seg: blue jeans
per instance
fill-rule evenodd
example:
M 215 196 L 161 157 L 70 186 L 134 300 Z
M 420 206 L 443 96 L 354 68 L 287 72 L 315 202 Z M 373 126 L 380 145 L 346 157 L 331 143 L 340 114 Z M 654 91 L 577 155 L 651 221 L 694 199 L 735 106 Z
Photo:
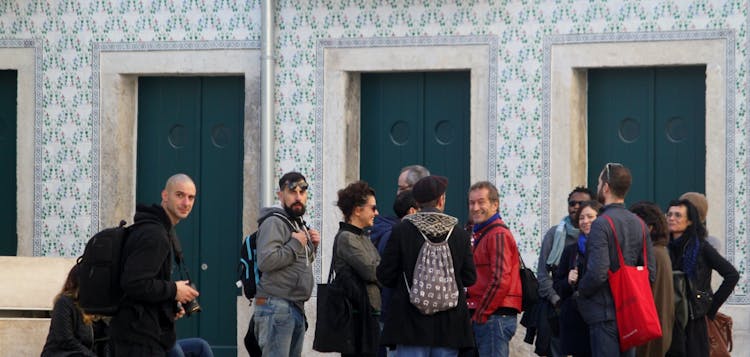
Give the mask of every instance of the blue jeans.
M 442 347 L 421 346 L 405 345 L 397 345 L 395 353 L 397 357 L 458 357 L 458 349 Z
M 256 305 L 254 315 L 255 327 L 255 335 L 264 357 L 300 357 L 302 351 L 305 329 L 305 321 L 301 311 L 290 302 L 279 298 L 271 297 L 262 305 Z
M 624 352 L 620 352 L 619 337 L 616 321 L 613 320 L 590 324 L 589 326 L 591 350 L 592 356 L 610 356 L 635 357 L 635 348 L 632 348 Z
M 214 357 L 213 353 L 208 342 L 201 338 L 186 338 L 186 339 L 178 339 L 175 345 L 167 354 L 168 357 Z
M 493 356 L 507 357 L 509 354 L 509 343 L 516 331 L 517 323 L 517 315 L 491 315 L 485 324 L 479 324 L 472 321 L 473 330 L 475 335 L 476 347 L 480 357 Z

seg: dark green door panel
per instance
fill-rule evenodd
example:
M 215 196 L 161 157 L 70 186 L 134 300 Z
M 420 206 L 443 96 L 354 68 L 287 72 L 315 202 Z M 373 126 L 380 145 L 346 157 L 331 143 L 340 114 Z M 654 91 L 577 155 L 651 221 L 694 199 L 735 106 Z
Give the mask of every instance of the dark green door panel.
M 179 320 L 177 325 L 179 338 L 199 336 L 208 340 L 217 356 L 236 355 L 236 302 L 237 290 L 234 285 L 236 264 L 238 256 L 237 243 L 241 233 L 242 191 L 242 157 L 244 82 L 243 77 L 144 77 L 139 79 L 138 158 L 137 202 L 158 202 L 165 180 L 174 173 L 184 172 L 196 180 L 197 198 L 191 215 L 177 225 L 187 267 L 201 294 L 199 301 L 203 309 L 201 313 Z
M 362 98 L 361 107 L 361 151 L 360 176 L 376 189 L 382 214 L 392 215 L 392 205 L 397 187 L 396 180 L 403 165 L 423 164 L 435 174 L 448 176 L 450 182 L 447 194 L 446 212 L 464 221 L 466 214 L 466 194 L 469 184 L 469 123 L 470 83 L 469 72 L 423 72 L 419 73 L 370 73 L 361 75 Z
M 705 166 L 706 160 L 705 135 L 705 66 L 668 68 L 660 69 L 655 84 L 657 95 L 655 106 L 655 140 L 656 166 L 660 174 L 654 177 L 655 187 L 661 188 L 655 192 L 655 201 L 665 207 L 670 200 L 678 198 L 682 193 L 690 191 L 705 192 Z
M 615 70 L 589 70 L 589 115 L 588 119 L 589 131 L 588 151 L 589 155 L 589 187 L 596 189 L 598 174 L 606 162 L 618 162 L 630 167 L 634 182 L 627 198 L 631 203 L 634 197 L 653 197 L 653 186 L 645 184 L 644 179 L 653 177 L 653 87 L 645 84 L 653 82 L 653 75 L 649 70 L 628 68 Z
M 432 72 L 425 75 L 425 113 L 424 138 L 425 148 L 424 163 L 433 173 L 443 175 L 449 178 L 449 183 L 446 195 L 446 213 L 453 215 L 463 222 L 467 219 L 468 189 L 470 185 L 470 154 L 469 150 L 470 138 L 469 128 L 470 118 L 470 72 Z
M 0 75 L 0 166 L 5 171 L 0 177 L 0 199 L 0 238 L 0 256 L 17 256 L 17 200 L 16 196 L 17 186 L 16 158 L 17 152 L 16 144 L 17 138 L 17 70 L 1 70 Z
M 397 188 L 396 182 L 401 166 L 422 163 L 424 153 L 423 136 L 414 134 L 423 132 L 423 121 L 415 119 L 423 117 L 423 75 L 416 73 L 393 73 L 391 74 L 362 74 L 361 79 L 362 90 L 361 115 L 361 124 L 360 177 L 371 185 L 376 191 L 378 203 L 381 208 L 380 214 L 392 215 L 392 206 Z
M 205 313 L 219 318 L 201 319 L 200 334 L 208 337 L 216 356 L 236 356 L 237 351 L 236 328 L 236 299 L 238 291 L 235 285 L 237 263 L 239 259 L 238 243 L 242 233 L 242 208 L 243 192 L 242 187 L 244 79 L 240 77 L 209 77 L 203 79 L 201 149 L 201 190 L 199 194 L 201 205 L 199 247 L 194 247 L 202 254 L 191 271 L 200 272 L 201 291 L 221 293 L 201 294 L 200 301 Z M 199 267 L 198 262 L 205 267 Z
M 596 69 L 588 72 L 588 185 L 596 187 L 599 173 L 606 162 L 620 162 L 630 167 L 633 177 L 633 183 L 627 197 L 627 204 L 642 200 L 653 201 L 663 206 L 670 200 L 687 191 L 705 192 L 705 67 L 701 66 L 681 67 Z

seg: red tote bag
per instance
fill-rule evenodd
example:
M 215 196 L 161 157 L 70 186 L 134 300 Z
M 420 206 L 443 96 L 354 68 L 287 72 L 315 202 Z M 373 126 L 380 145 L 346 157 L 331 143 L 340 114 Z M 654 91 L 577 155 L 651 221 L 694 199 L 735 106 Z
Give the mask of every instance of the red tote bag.
M 606 215 L 602 216 L 607 219 L 614 234 L 614 240 L 620 264 L 620 268 L 616 272 L 608 271 L 609 283 L 616 310 L 616 320 L 619 334 L 620 348 L 622 352 L 644 344 L 651 340 L 662 337 L 662 332 L 651 289 L 648 270 L 645 234 L 647 230 L 643 225 L 643 254 L 644 266 L 626 266 L 612 219 Z

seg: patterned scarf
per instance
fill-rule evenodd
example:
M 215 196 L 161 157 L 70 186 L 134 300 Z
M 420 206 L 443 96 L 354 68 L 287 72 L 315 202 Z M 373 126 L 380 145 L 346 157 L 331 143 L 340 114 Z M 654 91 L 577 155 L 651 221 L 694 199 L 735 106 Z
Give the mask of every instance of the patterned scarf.
M 574 237 L 579 235 L 580 231 L 574 227 L 573 228 L 572 222 L 569 216 L 566 216 L 558 225 L 555 231 L 552 248 L 546 262 L 547 266 L 555 266 L 559 265 L 560 258 L 565 247 L 566 235 L 574 236 Z

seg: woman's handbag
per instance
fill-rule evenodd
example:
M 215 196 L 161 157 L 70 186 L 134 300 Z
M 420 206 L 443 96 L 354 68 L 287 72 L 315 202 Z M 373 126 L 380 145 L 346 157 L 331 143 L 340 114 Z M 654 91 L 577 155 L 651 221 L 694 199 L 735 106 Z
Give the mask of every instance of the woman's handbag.
M 351 354 L 356 352 L 355 337 L 356 332 L 353 315 L 353 307 L 351 302 L 347 297 L 348 293 L 345 287 L 344 275 L 333 278 L 336 246 L 337 238 L 334 243 L 332 260 L 327 284 L 317 284 L 317 311 L 313 349 L 319 352 L 339 352 L 343 354 Z
M 729 357 L 733 347 L 732 334 L 732 329 L 733 321 L 731 317 L 722 313 L 718 312 L 713 320 L 707 317 L 706 319 L 710 351 L 710 357 Z
M 650 285 L 645 235 L 647 230 L 643 222 L 643 266 L 626 266 L 612 219 L 606 215 L 602 215 L 609 223 L 614 235 L 614 242 L 618 255 L 620 268 L 616 272 L 608 271 L 609 283 L 615 306 L 615 315 L 619 334 L 620 348 L 622 352 L 646 343 L 651 340 L 663 336 Z

